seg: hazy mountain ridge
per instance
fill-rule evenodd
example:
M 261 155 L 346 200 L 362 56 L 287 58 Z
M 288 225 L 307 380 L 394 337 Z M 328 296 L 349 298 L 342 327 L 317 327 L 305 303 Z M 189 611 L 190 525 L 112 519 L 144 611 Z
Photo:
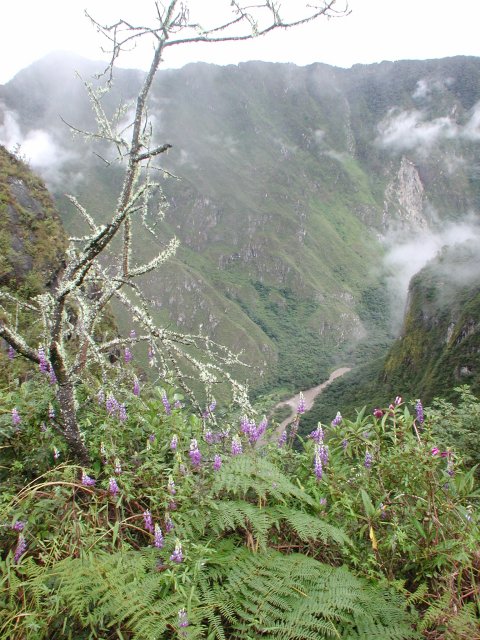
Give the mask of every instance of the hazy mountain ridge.
M 171 142 L 174 148 L 163 161 L 166 169 L 181 177 L 181 182 L 166 180 L 162 185 L 170 204 L 161 233 L 166 240 L 175 232 L 183 244 L 175 262 L 145 284 L 148 295 L 165 319 L 188 331 L 197 327 L 238 348 L 245 348 L 247 358 L 255 367 L 248 376 L 255 387 L 280 381 L 304 386 L 323 377 L 335 358 L 346 359 L 345 348 L 364 340 L 378 309 L 365 303 L 366 293 L 378 287 L 383 255 L 394 244 L 450 220 L 460 220 L 468 213 L 479 216 L 478 145 L 480 134 L 476 105 L 480 98 L 480 59 L 462 57 L 422 62 L 408 61 L 340 69 L 320 64 L 305 66 L 252 62 L 224 68 L 200 63 L 160 73 L 153 92 L 151 110 L 158 142 Z M 70 69 L 76 65 L 85 77 L 99 67 L 91 63 L 51 57 L 22 72 L 0 90 L 0 100 L 4 103 L 3 138 L 15 128 L 26 155 L 43 141 L 43 156 L 37 164 L 57 194 L 73 191 L 99 218 L 114 205 L 113 185 L 121 179 L 117 168 L 109 167 L 72 139 L 57 114 L 80 128 L 89 128 L 91 116 L 84 90 Z M 107 103 L 131 99 L 139 86 L 140 72 L 119 70 L 112 94 L 106 98 Z M 64 201 L 59 201 L 67 227 L 77 225 Z M 387 331 L 368 336 L 365 344 L 385 343 Z

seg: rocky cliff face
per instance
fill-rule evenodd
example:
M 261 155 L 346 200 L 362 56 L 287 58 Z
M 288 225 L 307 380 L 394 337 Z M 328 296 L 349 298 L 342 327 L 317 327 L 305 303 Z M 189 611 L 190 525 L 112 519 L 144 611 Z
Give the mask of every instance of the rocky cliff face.
M 0 286 L 23 292 L 26 295 L 34 295 L 41 292 L 52 283 L 61 266 L 61 262 L 67 243 L 65 234 L 57 211 L 50 195 L 40 179 L 33 174 L 23 162 L 11 154 L 4 148 L 0 146 Z
M 187 330 L 206 330 L 216 339 L 242 349 L 253 368 L 248 375 L 254 387 L 286 382 L 305 387 L 323 377 L 335 359 L 346 358 L 359 343 L 364 349 L 378 340 L 372 332 L 375 317 L 388 311 L 365 303 L 380 281 L 382 254 L 396 238 L 420 234 L 447 221 L 480 213 L 479 147 L 480 59 L 456 58 L 434 61 L 389 63 L 340 69 L 318 64 L 303 67 L 255 62 L 226 67 L 198 64 L 160 73 L 152 95 L 151 110 L 157 141 L 174 144 L 161 166 L 182 179 L 161 182 L 169 206 L 161 223 L 152 212 L 150 218 L 165 240 L 175 233 L 182 241 L 177 260 L 143 284 L 161 319 Z M 114 207 L 122 171 L 73 145 L 69 133 L 57 116 L 60 104 L 63 118 L 81 128 L 92 128 L 90 109 L 70 68 L 80 68 L 86 77 L 93 72 L 92 62 L 49 59 L 24 71 L 1 90 L 0 134 L 23 144 L 22 148 L 44 172 L 57 196 L 65 224 L 77 232 L 81 230 L 62 192 L 71 191 L 99 219 Z M 105 97 L 107 110 L 120 99 L 128 104 L 139 86 L 139 72 L 119 71 L 112 93 Z M 139 250 L 150 256 L 157 248 L 140 229 Z M 38 155 L 39 136 L 51 155 Z M 110 158 L 104 147 L 96 152 Z
M 388 389 L 402 389 L 404 393 L 416 394 L 429 402 L 434 395 L 449 396 L 456 385 L 469 384 L 475 392 L 480 391 L 480 260 L 476 241 L 472 241 L 444 249 L 441 254 L 414 277 L 410 285 L 409 300 L 401 335 L 388 353 L 381 378 Z

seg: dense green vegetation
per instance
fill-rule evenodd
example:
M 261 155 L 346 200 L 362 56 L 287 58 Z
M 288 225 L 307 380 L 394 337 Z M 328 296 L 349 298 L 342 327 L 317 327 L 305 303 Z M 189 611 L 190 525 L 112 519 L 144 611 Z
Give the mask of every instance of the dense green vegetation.
M 432 416 L 412 415 L 399 400 L 376 417 L 360 414 L 355 421 L 343 420 L 338 427 L 318 428 L 298 448 L 293 430 L 284 444 L 269 430 L 262 446 L 255 442 L 264 426 L 249 419 L 193 417 L 174 390 L 142 388 L 140 397 L 124 390 L 120 399 L 126 404 L 126 418 L 109 410 L 108 398 L 83 388 L 79 417 L 92 460 L 90 469 L 72 465 L 63 441 L 56 432 L 54 390 L 41 372 L 16 390 L 14 383 L 2 391 L 0 409 L 2 558 L 0 564 L 0 637 L 7 639 L 85 638 L 230 638 L 307 638 L 412 639 L 418 637 L 458 640 L 475 637 L 478 621 L 478 491 L 474 483 L 474 469 L 463 466 L 461 450 L 448 446 L 448 437 L 470 429 L 480 410 L 480 402 L 468 395 L 460 411 L 442 403 Z M 10 362 L 13 383 L 18 358 Z

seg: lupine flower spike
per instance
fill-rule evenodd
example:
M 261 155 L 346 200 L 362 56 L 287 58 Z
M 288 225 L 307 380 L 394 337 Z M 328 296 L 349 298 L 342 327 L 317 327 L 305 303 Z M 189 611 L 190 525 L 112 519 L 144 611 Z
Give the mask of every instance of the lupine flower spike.
M 13 426 L 17 426 L 20 424 L 21 420 L 21 418 L 18 411 L 16 407 L 15 406 L 12 410 L 11 414 L 12 422 Z
M 124 403 L 120 403 L 122 404 L 119 404 L 118 413 L 118 417 L 121 422 L 125 422 L 127 419 L 127 415 L 126 408 Z
M 189 623 L 187 615 L 185 608 L 183 608 L 178 611 L 178 621 L 179 627 L 184 628 L 189 626 Z
M 369 451 L 366 451 L 364 461 L 364 466 L 366 469 L 370 469 L 372 465 L 373 458 Z
M 196 439 L 194 438 L 193 438 L 190 443 L 190 448 L 189 455 L 193 466 L 197 467 L 201 464 L 202 456 L 200 451 L 198 447 L 198 443 Z
M 171 414 L 171 406 L 168 399 L 166 392 L 164 391 L 161 396 L 162 402 L 163 403 L 166 414 L 169 415 Z
M 181 542 L 177 540 L 175 545 L 175 549 L 170 557 L 171 562 L 180 563 L 183 561 L 183 554 Z
M 341 424 L 343 418 L 340 412 L 337 412 L 337 413 L 334 419 L 332 420 L 331 425 L 335 427 Z
M 25 538 L 21 532 L 18 537 L 17 545 L 15 550 L 14 557 L 14 563 L 17 565 L 21 557 L 25 552 L 27 548 L 27 544 Z
M 319 445 L 315 445 L 314 469 L 314 471 L 315 475 L 318 480 L 321 480 L 323 476 L 323 467 L 319 449 Z
M 233 436 L 231 446 L 231 453 L 233 457 L 242 453 L 242 444 L 239 436 L 237 434 Z
M 148 509 L 143 513 L 144 525 L 146 530 L 152 533 L 153 533 L 154 529 L 151 513 Z
M 154 530 L 154 546 L 157 548 L 163 548 L 164 544 L 164 540 L 162 532 L 160 527 L 156 522 Z
M 300 415 L 304 413 L 305 413 L 306 408 L 304 396 L 302 392 L 300 392 L 299 396 L 299 400 L 297 408 L 297 414 Z
M 140 394 L 140 385 L 139 381 L 137 377 L 134 378 L 133 390 L 133 394 L 138 397 Z
M 112 476 L 109 481 L 109 493 L 114 497 L 116 496 L 119 490 L 119 488 L 116 479 Z
M 424 421 L 424 415 L 423 408 L 422 404 L 420 400 L 417 400 L 415 408 L 416 410 L 416 416 L 419 423 L 422 424 Z
M 177 449 L 178 443 L 178 435 L 174 434 L 172 437 L 170 444 L 170 449 L 174 451 Z
M 174 524 L 172 520 L 168 514 L 166 514 L 165 517 L 165 529 L 166 533 L 167 533 L 171 532 L 174 528 Z
M 82 474 L 81 482 L 83 486 L 89 487 L 94 486 L 96 481 L 85 473 L 84 471 Z
M 213 467 L 214 471 L 217 471 L 221 468 L 222 462 L 221 456 L 219 454 L 215 454 L 214 459 Z

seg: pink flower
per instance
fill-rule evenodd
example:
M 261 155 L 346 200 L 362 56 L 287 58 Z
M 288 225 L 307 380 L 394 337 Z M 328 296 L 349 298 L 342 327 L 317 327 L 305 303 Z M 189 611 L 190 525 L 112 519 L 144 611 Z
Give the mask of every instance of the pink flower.
M 433 447 L 431 450 L 431 455 L 434 456 L 438 455 L 439 451 L 440 450 L 436 447 Z

